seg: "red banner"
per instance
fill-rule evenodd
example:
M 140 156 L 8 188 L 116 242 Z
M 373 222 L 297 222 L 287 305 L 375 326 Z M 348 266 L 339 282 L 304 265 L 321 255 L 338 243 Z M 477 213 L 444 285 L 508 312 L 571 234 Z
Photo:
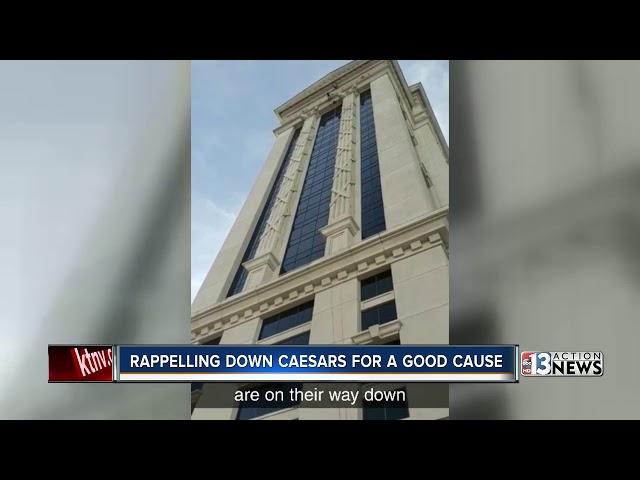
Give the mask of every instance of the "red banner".
M 48 345 L 49 365 L 49 382 L 113 382 L 113 365 L 115 352 L 111 345 Z

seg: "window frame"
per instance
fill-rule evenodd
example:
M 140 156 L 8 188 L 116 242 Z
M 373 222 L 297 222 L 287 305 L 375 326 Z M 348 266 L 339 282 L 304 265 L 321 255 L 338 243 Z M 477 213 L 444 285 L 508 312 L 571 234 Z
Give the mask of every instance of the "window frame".
M 303 333 L 307 330 L 310 330 L 310 324 L 313 318 L 314 305 L 314 299 L 301 302 L 295 305 L 288 305 L 287 308 L 283 309 L 268 316 L 260 319 L 260 324 L 258 329 L 256 343 L 261 344 L 273 344 L 273 338 L 276 341 L 288 338 Z M 309 308 L 311 313 L 308 320 L 286 329 L 264 337 L 262 335 L 266 324 L 270 323 L 273 319 L 293 310 L 297 310 L 298 314 L 303 306 L 305 310 Z
M 398 320 L 397 307 L 395 303 L 395 299 L 383 302 L 382 302 L 375 305 L 364 310 L 361 310 L 360 319 L 360 331 L 366 331 L 371 327 L 376 325 L 381 326 L 388 324 L 394 321 Z M 370 324 L 365 327 L 363 321 L 363 314 L 376 310 L 377 312 L 377 319 L 380 320 L 381 310 L 384 307 L 393 304 L 393 309 L 395 312 L 395 318 L 382 322 L 380 321 Z
M 239 418 L 241 413 L 242 407 L 241 402 L 235 402 L 233 414 L 233 419 L 237 421 L 241 421 L 260 420 L 269 418 L 273 416 L 279 415 L 298 409 L 301 402 L 294 402 L 291 406 L 287 406 L 248 418 Z M 264 383 L 253 383 L 245 385 L 241 389 L 242 391 L 251 390 L 258 390 L 261 388 L 268 388 L 274 385 L 274 383 L 284 387 L 285 391 L 294 386 L 303 389 L 305 384 L 302 382 L 268 382 Z M 260 407 L 246 407 L 256 409 Z
M 359 279 L 360 285 L 360 302 L 368 302 L 377 298 L 390 292 L 394 292 L 394 286 L 393 279 L 392 270 L 391 267 L 379 270 L 365 277 Z M 376 293 L 373 295 L 363 299 L 363 289 L 365 282 L 370 282 L 374 285 L 376 285 Z M 378 291 L 380 290 L 378 286 L 381 281 L 387 279 L 387 277 L 390 281 L 390 289 L 382 291 Z

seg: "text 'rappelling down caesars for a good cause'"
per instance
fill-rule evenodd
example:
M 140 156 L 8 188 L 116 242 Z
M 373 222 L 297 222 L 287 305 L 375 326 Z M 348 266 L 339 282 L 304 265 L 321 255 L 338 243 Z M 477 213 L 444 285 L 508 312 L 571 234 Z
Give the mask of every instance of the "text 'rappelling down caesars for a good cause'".
M 138 346 L 117 346 L 118 370 L 118 381 L 288 381 L 485 381 L 517 382 L 517 345 L 476 346 L 426 345 L 379 346 L 375 345 L 272 346 L 253 345 L 241 346 Z

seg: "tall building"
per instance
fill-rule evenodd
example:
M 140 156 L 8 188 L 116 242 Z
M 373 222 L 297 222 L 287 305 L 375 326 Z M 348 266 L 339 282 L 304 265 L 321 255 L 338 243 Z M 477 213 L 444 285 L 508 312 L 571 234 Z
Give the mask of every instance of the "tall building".
M 275 110 L 280 126 L 274 130 L 275 142 L 240 212 L 192 305 L 192 342 L 200 344 L 440 344 L 449 342 L 449 312 L 448 207 L 449 203 L 448 148 L 421 84 L 408 85 L 396 61 L 352 61 L 315 82 Z M 214 395 L 216 384 L 206 384 L 193 390 L 193 419 L 237 419 L 254 418 L 297 419 L 440 419 L 448 416 L 447 384 L 430 384 L 427 393 L 431 400 L 420 401 L 409 392 L 406 403 L 398 405 L 363 404 L 356 408 L 301 409 L 293 405 L 277 411 L 257 412 L 238 404 L 232 408 L 205 408 L 207 389 Z

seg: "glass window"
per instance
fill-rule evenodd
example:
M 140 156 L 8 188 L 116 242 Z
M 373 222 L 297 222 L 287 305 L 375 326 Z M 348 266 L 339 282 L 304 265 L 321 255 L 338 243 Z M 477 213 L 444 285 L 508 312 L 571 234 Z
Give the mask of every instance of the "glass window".
M 310 331 L 306 331 L 306 332 L 299 334 L 276 343 L 274 345 L 309 345 Z
M 281 273 L 285 273 L 324 256 L 325 246 L 325 239 L 319 230 L 327 225 L 337 149 L 341 109 L 338 108 L 324 114 L 321 118 L 310 159 L 306 177 L 301 191 L 300 198 L 293 222 L 292 231 L 282 264 Z
M 263 320 L 259 336 L 259 340 L 272 336 L 311 321 L 313 310 L 313 301 L 311 301 L 285 311 Z
M 396 310 L 395 301 L 391 301 L 378 306 L 379 312 L 379 323 L 382 324 L 387 323 L 396 319 L 397 319 L 397 314 Z
M 254 230 L 241 261 L 243 263 L 253 258 L 259 245 L 260 238 L 266 226 L 267 221 L 281 184 L 290 161 L 301 129 L 297 129 L 294 133 L 288 147 L 281 165 L 277 173 L 276 178 Z M 228 292 L 227 297 L 240 293 L 243 289 L 247 278 L 248 273 L 244 267 L 240 265 L 232 282 Z
M 201 397 L 204 383 L 192 383 L 191 386 L 191 414 L 194 411 Z
M 291 400 L 289 391 L 295 388 L 300 389 L 304 388 L 302 383 L 277 383 L 272 384 L 266 384 L 250 386 L 245 389 L 259 391 L 259 400 L 255 402 L 240 402 L 236 418 L 238 420 L 247 420 L 288 408 L 296 407 L 300 402 Z M 283 391 L 283 400 L 268 402 L 264 399 L 264 394 L 267 390 L 278 391 Z
M 362 240 L 367 238 L 386 229 L 380 179 L 379 162 L 375 132 L 372 103 L 370 89 L 360 95 L 360 118 L 361 140 L 361 188 L 362 220 Z
M 362 311 L 361 316 L 362 330 L 366 330 L 373 325 L 379 324 L 378 317 L 378 313 L 377 309 L 373 308 L 368 310 Z
M 377 274 L 362 280 L 361 283 L 361 299 L 363 301 L 393 290 L 393 284 L 391 272 L 390 270 L 386 270 Z
M 406 397 L 406 388 L 399 389 L 394 392 L 404 392 L 404 400 L 394 401 L 363 401 L 363 420 L 398 420 L 410 417 L 409 416 L 408 404 Z
M 397 315 L 395 301 L 390 301 L 365 310 L 361 312 L 361 324 L 362 330 L 366 330 L 371 326 L 384 324 L 397 319 Z

